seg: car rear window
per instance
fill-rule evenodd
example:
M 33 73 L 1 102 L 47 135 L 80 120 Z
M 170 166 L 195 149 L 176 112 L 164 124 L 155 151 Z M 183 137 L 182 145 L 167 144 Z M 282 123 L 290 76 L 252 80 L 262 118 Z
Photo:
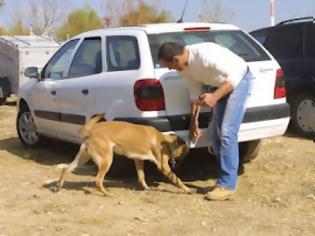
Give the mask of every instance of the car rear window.
M 149 39 L 152 56 L 153 61 L 156 68 L 162 67 L 159 63 L 157 58 L 158 50 L 161 45 L 166 42 L 175 42 L 179 43 L 184 46 L 199 43 L 208 42 L 212 42 L 217 43 L 229 49 L 235 53 L 243 58 L 246 62 L 259 61 L 270 60 L 270 58 L 258 44 L 242 31 L 229 31 L 197 31 L 177 32 L 157 34 L 152 34 L 148 36 Z

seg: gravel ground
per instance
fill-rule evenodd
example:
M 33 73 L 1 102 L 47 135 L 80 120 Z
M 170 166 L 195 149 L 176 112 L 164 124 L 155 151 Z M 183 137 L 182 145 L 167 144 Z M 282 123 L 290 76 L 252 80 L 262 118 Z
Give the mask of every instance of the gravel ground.
M 54 141 L 43 149 L 32 150 L 26 149 L 19 141 L 15 128 L 16 109 L 14 103 L 0 107 L 0 176 L 1 180 L 0 191 L 0 235 L 123 235 L 127 236 L 138 235 L 305 235 L 315 235 L 315 145 L 312 141 L 296 137 L 289 133 L 283 136 L 263 140 L 261 151 L 256 160 L 244 165 L 244 173 L 239 176 L 238 192 L 233 200 L 221 202 L 211 202 L 203 199 L 203 195 L 213 186 L 218 175 L 218 163 L 203 150 L 193 151 L 177 171 L 177 175 L 196 192 L 190 195 L 184 194 L 160 174 L 156 170 L 152 165 L 146 164 L 147 183 L 153 186 L 153 190 L 143 192 L 137 182 L 136 173 L 130 162 L 123 159 L 115 159 L 109 176 L 105 180 L 105 185 L 113 197 L 104 197 L 96 190 L 94 181 L 97 168 L 91 163 L 68 175 L 64 189 L 58 193 L 54 192 L 55 181 L 61 172 L 54 165 L 63 162 L 71 162 L 79 146 Z M 116 171 L 120 167 L 120 173 Z

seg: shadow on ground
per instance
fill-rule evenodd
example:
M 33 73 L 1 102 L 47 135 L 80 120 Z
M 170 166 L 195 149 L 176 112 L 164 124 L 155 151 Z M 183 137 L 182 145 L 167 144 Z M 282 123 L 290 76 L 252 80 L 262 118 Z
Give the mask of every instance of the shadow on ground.
M 5 105 L 10 106 L 16 106 L 17 102 L 16 104 L 16 100 L 9 100 L 11 101 L 7 101 L 5 104 Z
M 304 137 L 297 133 L 294 129 L 291 123 L 290 123 L 288 128 L 284 135 L 284 136 L 289 137 L 303 139 L 313 140 L 315 143 L 315 132 L 314 130 L 313 135 L 311 135 L 308 137 Z
M 47 165 L 55 165 L 61 162 L 70 162 L 78 149 L 78 145 L 68 143 L 53 141 L 40 148 L 33 149 L 24 147 L 21 143 L 17 137 L 10 137 L 12 138 L 4 139 L 0 140 L 0 150 L 4 150 L 26 160 L 32 160 L 40 164 Z
M 17 137 L 13 137 L 6 139 L 0 140 L 0 150 L 4 150 L 23 159 L 33 161 L 42 165 L 54 166 L 60 163 L 70 163 L 79 149 L 79 145 L 77 145 L 70 143 L 58 141 L 52 141 L 43 147 L 35 149 L 28 149 L 23 146 Z M 212 178 L 217 178 L 218 174 L 218 163 L 212 156 L 207 153 L 206 149 L 197 149 L 191 151 L 188 155 L 185 160 L 174 172 L 184 181 L 205 180 Z M 136 171 L 133 161 L 121 156 L 115 156 L 112 166 L 108 174 L 108 176 L 121 178 L 130 177 L 136 178 Z M 145 162 L 145 171 L 148 182 L 162 181 L 167 180 L 157 169 L 153 163 Z M 91 175 L 95 176 L 97 169 L 93 162 L 90 161 L 86 166 L 78 169 L 75 173 L 81 175 Z

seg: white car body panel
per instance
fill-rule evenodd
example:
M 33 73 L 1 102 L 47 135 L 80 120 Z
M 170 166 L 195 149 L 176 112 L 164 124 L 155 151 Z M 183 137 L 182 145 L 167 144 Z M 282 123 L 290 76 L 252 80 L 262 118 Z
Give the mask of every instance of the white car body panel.
M 40 80 L 32 79 L 21 88 L 18 95 L 19 101 L 24 100 L 35 117 L 35 121 L 39 133 L 52 137 L 80 144 L 79 129 L 82 124 L 63 122 L 51 121 L 36 117 L 34 110 L 41 110 L 59 112 L 65 116 L 69 115 L 73 117 L 79 116 L 87 119 L 98 113 L 105 112 L 107 120 L 114 120 L 118 118 L 141 118 L 145 119 L 174 116 L 184 116 L 190 114 L 190 103 L 188 89 L 176 71 L 170 71 L 166 68 L 154 68 L 147 34 L 154 34 L 170 32 L 182 32 L 183 28 L 198 27 L 210 27 L 212 31 L 219 30 L 240 30 L 232 25 L 224 24 L 185 23 L 181 24 L 160 24 L 97 30 L 81 34 L 75 37 L 79 39 L 86 37 L 101 37 L 102 45 L 106 45 L 106 36 L 135 36 L 138 42 L 140 61 L 140 68 L 136 70 L 116 71 L 107 72 L 105 47 L 102 48 L 103 64 L 103 72 L 87 76 L 72 78 L 66 78 L 58 80 Z M 272 60 L 264 61 L 248 62 L 249 67 L 254 76 L 253 93 L 247 104 L 248 108 L 268 106 L 287 103 L 285 98 L 273 99 L 276 75 L 276 71 L 280 68 L 278 64 L 267 51 L 263 49 Z M 158 79 L 163 87 L 165 103 L 165 111 L 140 111 L 135 104 L 134 95 L 134 83 L 141 79 Z M 272 120 L 242 123 L 238 137 L 240 142 L 275 136 L 284 134 L 289 122 L 289 117 Z M 204 134 L 198 143 L 198 147 L 208 146 L 207 128 L 202 130 Z M 187 138 L 188 130 L 168 130 L 185 138 Z M 64 74 L 68 73 L 70 62 Z M 51 95 L 51 90 L 56 92 L 55 96 Z M 88 94 L 83 94 L 83 90 L 88 90 Z M 204 108 L 203 112 L 209 110 Z M 75 50 L 79 47 L 78 43 Z

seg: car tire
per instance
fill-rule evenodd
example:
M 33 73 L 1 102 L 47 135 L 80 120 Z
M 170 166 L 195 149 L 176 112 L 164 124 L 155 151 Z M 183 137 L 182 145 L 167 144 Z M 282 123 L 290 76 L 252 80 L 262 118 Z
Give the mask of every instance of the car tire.
M 261 140 L 259 139 L 257 140 L 255 140 L 244 142 L 239 143 L 239 151 L 240 163 L 244 163 L 249 162 L 255 159 L 258 155 L 260 150 L 261 144 Z
M 7 98 L 5 97 L 1 97 L 0 100 L 0 105 L 5 105 L 7 100 Z
M 9 97 L 11 93 L 11 86 L 8 78 L 6 77 L 1 77 L 0 80 L 0 105 L 5 105 L 6 101 L 7 101 L 7 97 Z
M 314 93 L 308 92 L 299 92 L 301 93 L 297 93 L 290 99 L 291 111 L 291 125 L 295 132 L 304 137 L 311 138 L 315 137 L 314 136 L 315 128 L 315 97 Z
M 24 105 L 25 106 L 22 106 L 18 113 L 16 123 L 16 127 L 19 139 L 25 147 L 32 148 L 38 147 L 42 145 L 44 142 L 44 137 L 43 137 L 37 133 L 37 129 L 35 125 L 34 120 L 30 111 L 28 107 Z

